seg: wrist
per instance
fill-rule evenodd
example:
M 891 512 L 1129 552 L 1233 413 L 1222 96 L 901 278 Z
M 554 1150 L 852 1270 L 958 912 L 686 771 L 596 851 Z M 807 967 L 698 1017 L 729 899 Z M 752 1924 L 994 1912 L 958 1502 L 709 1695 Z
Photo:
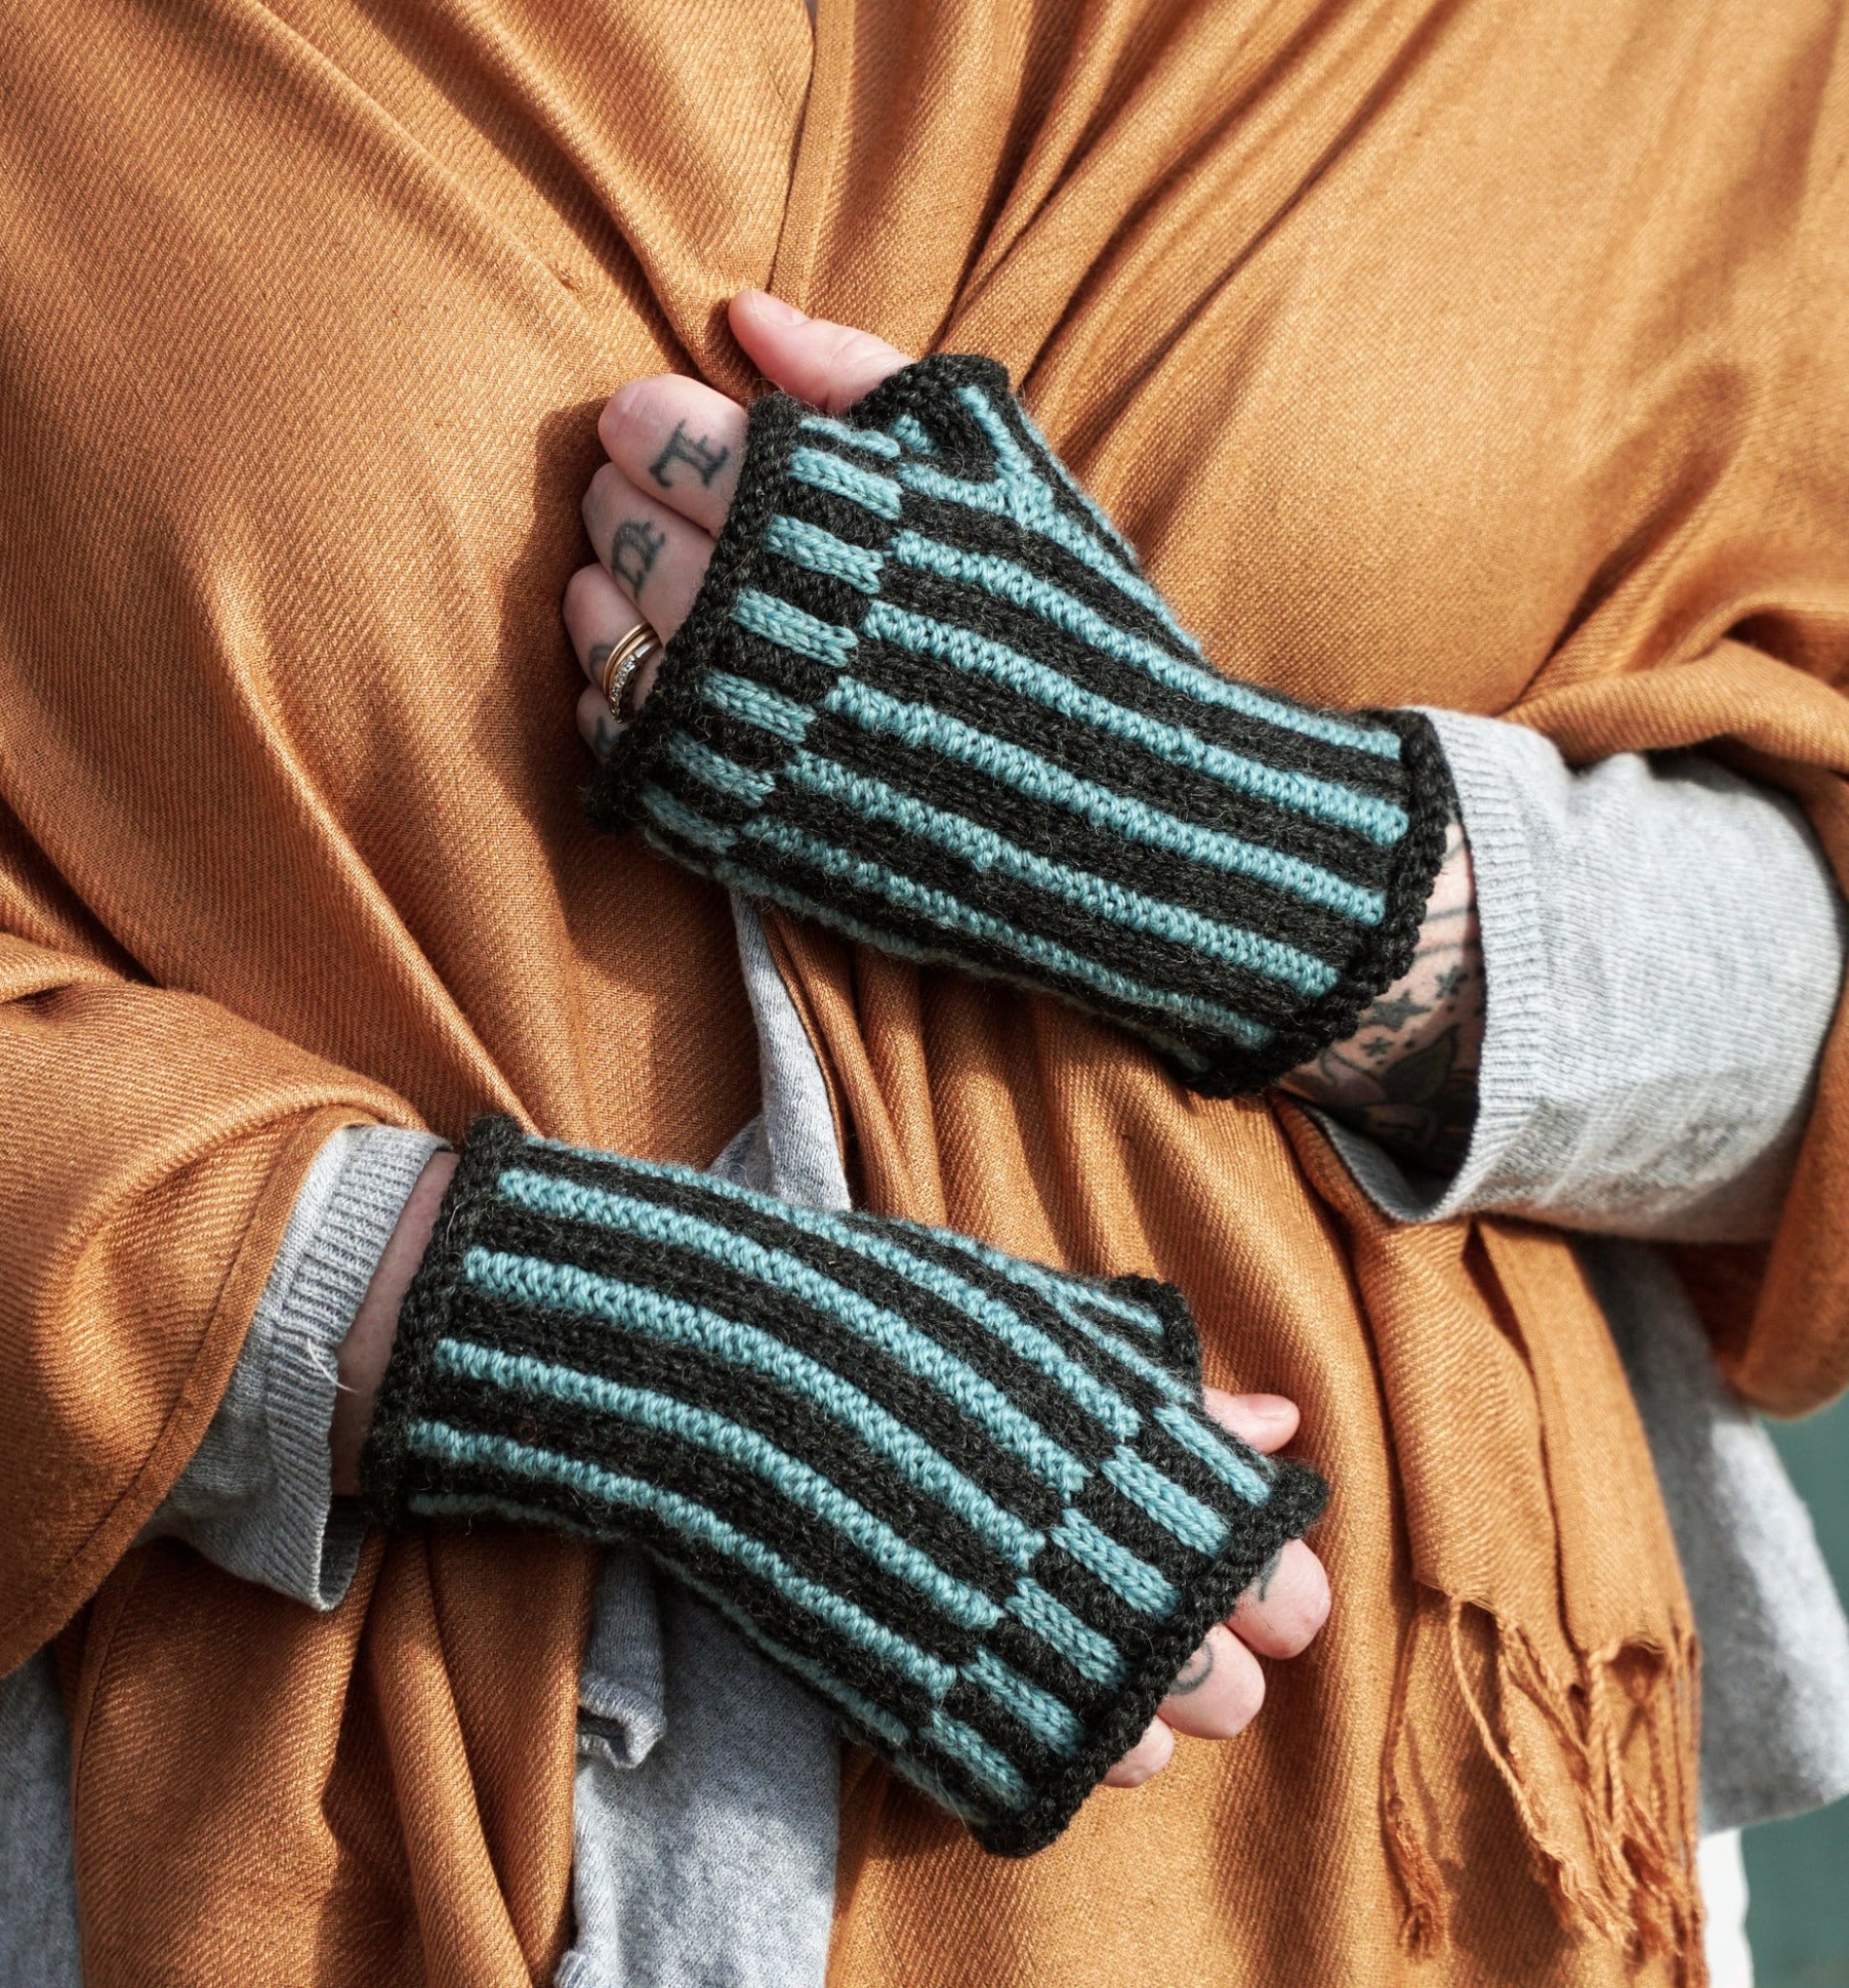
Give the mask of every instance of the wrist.
M 1476 1082 L 1486 1025 L 1486 992 L 1470 851 L 1461 826 L 1454 818 L 1424 914 L 1414 956 L 1406 972 L 1367 1009 L 1355 1032 L 1281 1078 L 1281 1088 L 1325 1110 L 1425 1170 L 1450 1174 L 1461 1164 L 1475 1117 Z
M 433 1155 L 417 1178 L 384 1249 L 352 1324 L 337 1354 L 337 1394 L 330 1435 L 333 1490 L 337 1496 L 355 1496 L 359 1489 L 359 1461 L 372 1421 L 375 1400 L 395 1341 L 399 1310 L 430 1241 L 442 1201 L 457 1163 L 457 1154 L 446 1150 Z

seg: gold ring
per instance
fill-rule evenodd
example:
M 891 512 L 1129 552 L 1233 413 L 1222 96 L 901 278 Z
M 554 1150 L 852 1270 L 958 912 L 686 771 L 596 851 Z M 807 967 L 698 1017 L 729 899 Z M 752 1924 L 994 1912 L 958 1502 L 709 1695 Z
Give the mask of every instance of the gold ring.
M 657 632 L 646 622 L 640 622 L 610 649 L 598 670 L 598 686 L 615 719 L 624 725 L 634 721 L 635 712 L 631 705 L 631 696 L 644 663 L 661 651 L 662 646 Z

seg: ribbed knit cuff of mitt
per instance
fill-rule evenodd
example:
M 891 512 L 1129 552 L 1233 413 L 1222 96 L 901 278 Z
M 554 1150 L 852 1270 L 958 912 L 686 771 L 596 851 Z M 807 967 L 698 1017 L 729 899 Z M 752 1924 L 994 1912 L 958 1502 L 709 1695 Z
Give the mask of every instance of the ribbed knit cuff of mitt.
M 1313 1472 L 1257 1454 L 1204 1413 L 1198 1338 L 1179 1292 L 1148 1279 L 1089 1280 L 1014 1259 L 968 1238 L 870 1215 L 811 1212 L 699 1174 L 524 1138 L 510 1119 L 487 1118 L 471 1132 L 402 1314 L 361 1472 L 370 1508 L 388 1526 L 435 1516 L 495 1515 L 636 1543 L 731 1617 L 768 1655 L 835 1705 L 848 1730 L 1002 1853 L 1026 1854 L 1053 1840 L 1102 1775 L 1139 1738 L 1190 1654 L 1282 1545 L 1316 1519 L 1327 1492 Z
M 1407 968 L 1442 848 L 1452 788 L 1432 725 L 1409 710 L 1337 714 L 1216 673 L 1142 574 L 1134 550 L 1054 457 L 991 359 L 946 354 L 906 367 L 835 420 L 779 392 L 754 405 L 738 493 L 689 617 L 667 647 L 652 696 L 593 781 L 589 810 L 603 827 L 637 821 L 663 851 L 723 883 L 902 956 L 958 966 L 1060 995 L 1138 1033 L 1194 1088 L 1215 1095 L 1261 1088 L 1353 1031 L 1363 1007 Z

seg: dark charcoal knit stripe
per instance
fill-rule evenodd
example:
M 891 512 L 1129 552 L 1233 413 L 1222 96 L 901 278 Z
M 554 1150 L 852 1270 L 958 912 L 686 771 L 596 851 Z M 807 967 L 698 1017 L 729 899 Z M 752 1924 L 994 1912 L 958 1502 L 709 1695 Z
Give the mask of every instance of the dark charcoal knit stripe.
M 599 821 L 637 820 L 667 852 L 724 882 L 912 958 L 952 963 L 1059 995 L 1143 1035 L 1195 1087 L 1216 1093 L 1262 1086 L 1350 1030 L 1366 1003 L 1405 968 L 1441 849 L 1450 787 L 1430 724 L 1411 712 L 1330 713 L 1216 675 L 1148 583 L 1126 543 L 1067 479 L 991 361 L 944 356 L 905 369 L 836 422 L 776 395 L 757 404 L 738 496 L 691 614 L 669 647 L 654 695 L 596 780 L 591 811 Z
M 1136 1740 L 1189 1652 L 1284 1541 L 1315 1519 L 1325 1492 L 1312 1473 L 1260 1457 L 1213 1424 L 1199 1405 L 1199 1349 L 1178 1293 L 1135 1277 L 1101 1284 L 1016 1261 L 966 1239 L 870 1216 L 815 1214 L 689 1173 L 524 1139 L 509 1119 L 488 1119 L 472 1132 L 404 1311 L 363 1468 L 370 1504 L 383 1520 L 496 1513 L 637 1542 L 724 1607 L 772 1656 L 834 1701 L 850 1729 L 1003 1851 L 1027 1852 L 1053 1839 L 1105 1770 Z

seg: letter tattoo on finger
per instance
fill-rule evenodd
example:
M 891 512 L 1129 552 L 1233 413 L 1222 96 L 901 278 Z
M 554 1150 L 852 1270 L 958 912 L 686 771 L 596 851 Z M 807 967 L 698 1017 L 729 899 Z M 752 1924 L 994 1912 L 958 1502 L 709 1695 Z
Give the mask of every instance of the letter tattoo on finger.
M 1282 1553 L 1281 1548 L 1271 1554 L 1261 1570 L 1253 1585 L 1252 1591 L 1258 1603 L 1263 1603 L 1268 1599 L 1270 1589 L 1281 1563 Z
M 668 539 L 665 532 L 643 518 L 631 518 L 620 524 L 611 538 L 608 564 L 613 576 L 627 586 L 633 599 L 638 597 Z
M 710 487 L 714 478 L 730 459 L 731 448 L 725 446 L 714 450 L 704 434 L 697 442 L 687 439 L 684 432 L 686 423 L 682 420 L 677 422 L 665 447 L 649 468 L 649 475 L 663 488 L 671 486 L 671 466 L 677 461 L 690 466 L 698 476 L 703 487 Z
M 1197 1649 L 1176 1676 L 1170 1688 L 1170 1695 L 1190 1695 L 1204 1686 L 1213 1673 L 1214 1657 L 1211 1644 L 1204 1642 Z

